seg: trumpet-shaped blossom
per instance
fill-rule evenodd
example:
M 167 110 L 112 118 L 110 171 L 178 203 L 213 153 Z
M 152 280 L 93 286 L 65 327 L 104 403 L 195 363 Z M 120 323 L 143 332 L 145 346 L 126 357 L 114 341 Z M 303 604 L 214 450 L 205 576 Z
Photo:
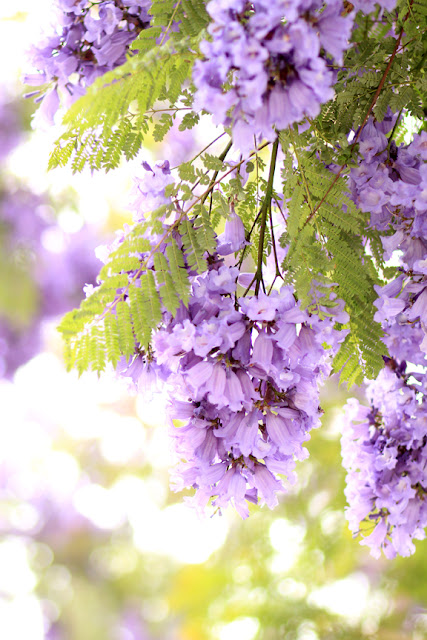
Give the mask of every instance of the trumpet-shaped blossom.
M 56 29 L 44 35 L 40 41 L 29 50 L 29 62 L 34 71 L 24 76 L 24 82 L 32 86 L 43 86 L 41 90 L 31 92 L 27 97 L 38 95 L 35 101 L 41 103 L 37 116 L 40 123 L 52 124 L 54 116 L 61 102 L 67 107 L 85 92 L 86 88 L 98 77 L 126 61 L 126 55 L 132 42 L 142 30 L 149 26 L 150 20 L 149 12 L 150 0 L 105 0 L 95 3 L 84 0 L 77 0 L 73 2 L 64 2 L 57 0 L 54 5 Z
M 200 47 L 205 58 L 195 63 L 193 76 L 196 87 L 196 106 L 212 113 L 215 124 L 232 125 L 234 142 L 244 152 L 254 145 L 254 137 L 275 138 L 277 130 L 284 129 L 307 116 L 314 117 L 318 115 L 321 104 L 333 98 L 334 73 L 326 64 L 329 57 L 342 64 L 343 54 L 349 45 L 348 41 L 353 23 L 353 15 L 343 15 L 342 2 L 330 0 L 324 4 L 321 0 L 306 2 L 299 0 L 275 0 L 268 2 L 256 0 L 249 5 L 242 1 L 230 3 L 220 0 L 211 0 L 206 7 L 213 20 L 208 29 L 210 40 L 203 41 Z
M 295 460 L 304 460 L 308 454 L 303 445 L 309 438 L 310 429 L 319 426 L 319 383 L 328 367 L 329 356 L 321 345 L 325 330 L 335 332 L 333 319 L 311 323 L 311 316 L 299 307 L 289 286 L 269 296 L 262 294 L 238 300 L 237 309 L 233 302 L 237 286 L 238 269 L 224 265 L 218 256 L 207 272 L 194 278 L 188 307 L 155 333 L 153 340 L 154 359 L 172 370 L 169 378 L 171 430 L 178 462 L 172 480 L 176 489 L 192 486 L 196 491 L 193 502 L 202 511 L 210 502 L 213 507 L 222 508 L 231 502 L 243 518 L 249 515 L 247 503 L 260 501 L 272 508 L 277 504 L 277 493 L 285 490 L 278 473 L 287 476 L 288 481 L 294 481 Z M 200 340 L 205 334 L 204 348 L 200 349 Z M 195 328 L 190 334 L 184 327 Z M 209 297 L 201 294 L 209 290 Z
M 426 500 L 427 482 L 427 416 L 425 399 L 426 385 L 425 373 L 412 376 L 404 361 L 389 359 L 377 380 L 368 384 L 367 395 L 371 403 L 370 407 L 362 406 L 355 398 L 349 401 L 346 408 L 342 441 L 343 463 L 347 471 L 347 486 L 345 491 L 349 505 L 346 512 L 352 532 L 359 532 L 361 522 L 365 523 L 362 529 L 364 536 L 362 543 L 370 547 L 372 555 L 379 557 L 381 549 L 388 558 L 398 554 L 406 556 L 415 552 L 413 540 L 425 538 L 424 529 L 427 525 L 427 504 Z

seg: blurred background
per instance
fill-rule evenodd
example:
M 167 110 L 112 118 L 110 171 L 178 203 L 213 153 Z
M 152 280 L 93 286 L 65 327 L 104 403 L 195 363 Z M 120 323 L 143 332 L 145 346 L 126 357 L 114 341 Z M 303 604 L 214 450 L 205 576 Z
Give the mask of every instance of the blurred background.
M 309 640 L 377 638 L 381 640 L 421 640 L 427 637 L 427 544 L 418 542 L 416 555 L 408 559 L 376 560 L 348 533 L 344 513 L 344 482 L 339 443 L 341 408 L 349 395 L 331 379 L 323 390 L 324 421 L 309 443 L 310 458 L 298 467 L 299 482 L 273 512 L 253 507 L 251 517 L 243 523 L 234 512 L 201 521 L 178 494 L 169 493 L 170 458 L 163 395 L 157 394 L 149 401 L 132 393 L 125 383 L 107 375 L 101 378 L 65 372 L 61 358 L 61 342 L 55 328 L 61 314 L 79 303 L 84 285 L 93 283 L 100 266 L 93 248 L 111 241 L 115 231 L 132 218 L 125 208 L 135 163 L 106 175 L 72 175 L 67 169 L 46 173 L 50 145 L 58 132 L 31 130 L 32 101 L 22 99 L 21 73 L 25 70 L 25 51 L 46 19 L 49 0 L 17 0 L 0 6 L 1 87 L 0 92 L 0 396 L 0 639 L 11 640 Z M 204 133 L 191 133 L 176 146 L 173 135 L 160 146 L 149 143 L 143 159 L 150 161 L 190 153 Z

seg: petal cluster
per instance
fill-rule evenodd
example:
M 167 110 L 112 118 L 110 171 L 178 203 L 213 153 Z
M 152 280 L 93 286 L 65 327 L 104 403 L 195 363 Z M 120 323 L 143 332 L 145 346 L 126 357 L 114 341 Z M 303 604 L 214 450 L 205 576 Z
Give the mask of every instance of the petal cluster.
M 362 544 L 368 545 L 373 556 L 378 558 L 382 550 L 389 559 L 399 554 L 405 557 L 415 552 L 413 540 L 425 538 L 424 529 L 427 525 L 427 447 L 426 374 L 419 374 L 414 378 L 407 369 L 406 362 L 391 359 L 380 373 L 378 379 L 368 386 L 367 393 L 371 403 L 370 407 L 363 406 L 354 398 L 347 403 L 342 440 L 343 463 L 348 473 L 345 493 L 349 503 L 347 514 L 351 531 L 358 533 L 362 521 L 366 523 Z
M 352 532 L 359 531 L 361 521 L 367 523 L 366 536 L 361 543 L 370 546 L 372 555 L 378 557 L 382 551 L 389 557 L 411 555 L 415 550 L 413 540 L 425 537 L 424 529 L 427 525 L 427 417 L 426 406 L 427 360 L 427 246 L 426 242 L 427 184 L 427 135 L 424 131 L 415 136 L 411 144 L 397 146 L 386 136 L 396 124 L 396 116 L 389 112 L 383 122 L 370 121 L 361 134 L 359 148 L 363 158 L 358 167 L 351 170 L 350 182 L 353 198 L 357 205 L 370 215 L 370 224 L 382 234 L 385 261 L 398 249 L 400 265 L 396 277 L 383 286 L 375 286 L 377 294 L 375 320 L 382 323 L 385 334 L 383 340 L 391 357 L 385 358 L 385 366 L 376 380 L 369 382 L 367 391 L 370 407 L 361 406 L 354 398 L 347 405 L 342 441 L 343 463 L 348 472 L 346 494 L 349 505 L 347 514 Z
M 186 252 L 170 221 L 180 209 L 178 195 L 173 202 L 164 202 L 166 187 L 172 182 L 169 166 L 167 162 L 152 167 L 144 164 L 145 174 L 135 182 L 134 200 L 135 220 L 138 224 L 155 205 L 166 204 L 164 214 L 156 217 L 157 228 L 167 232 L 162 236 L 149 234 L 146 241 L 159 252 L 166 252 L 172 236 L 181 250 L 190 285 L 190 296 L 186 306 L 182 302 L 174 316 L 162 306 L 162 320 L 152 337 L 149 349 L 145 352 L 135 343 L 135 356 L 129 361 L 119 363 L 118 374 L 132 380 L 140 392 L 155 386 L 160 378 L 169 391 L 170 429 L 178 461 L 172 482 L 177 490 L 192 487 L 195 491 L 193 503 L 202 511 L 209 507 L 220 509 L 232 504 L 243 518 L 249 515 L 249 503 L 265 503 L 272 509 L 278 502 L 277 494 L 285 490 L 281 475 L 294 482 L 296 461 L 306 458 L 308 453 L 304 446 L 312 429 L 320 425 L 319 384 L 330 372 L 332 357 L 347 333 L 334 327 L 349 322 L 343 301 L 338 301 L 332 288 L 313 283 L 313 304 L 307 309 L 301 310 L 291 286 L 283 286 L 279 291 L 239 297 L 239 269 L 224 262 L 246 243 L 243 223 L 234 211 L 230 212 L 224 234 L 217 239 L 217 251 L 205 255 L 208 267 L 204 273 L 198 275 L 189 267 Z M 144 266 L 127 274 L 134 280 L 155 266 L 145 253 L 139 255 Z M 113 245 L 101 250 L 108 270 L 109 252 L 123 241 L 123 233 Z
M 151 4 L 150 0 L 105 0 L 95 3 L 84 0 L 69 1 L 65 0 L 56 0 L 55 5 L 57 12 L 57 26 L 55 31 L 49 34 L 29 51 L 29 60 L 36 73 L 28 74 L 23 80 L 28 84 L 36 86 L 48 84 L 48 89 L 36 98 L 36 102 L 43 102 L 38 117 L 51 124 L 60 103 L 60 96 L 66 107 L 84 93 L 86 89 L 96 78 L 126 61 L 126 54 L 131 43 L 142 30 L 149 26 L 150 19 L 148 11 Z
M 353 200 L 364 211 L 370 214 L 370 225 L 381 232 L 392 231 L 392 235 L 383 235 L 384 259 L 389 259 L 396 250 L 400 251 L 400 269 L 395 279 L 383 287 L 377 286 L 378 300 L 374 303 L 378 310 L 375 315 L 375 320 L 383 323 L 387 330 L 393 325 L 420 327 L 424 330 L 417 333 L 422 351 L 427 353 L 427 198 L 427 132 L 423 131 L 415 136 L 411 144 L 396 146 L 392 140 L 389 144 L 386 136 L 393 128 L 397 116 L 389 112 L 382 123 L 370 120 L 361 134 L 359 149 L 363 158 L 357 168 L 351 169 L 350 184 Z M 410 360 L 420 359 L 417 348 Z M 393 328 L 392 333 L 400 330 Z
M 234 2 L 211 0 L 207 8 L 213 20 L 209 28 L 210 39 L 201 43 L 201 50 L 205 58 L 195 63 L 193 78 L 197 89 L 195 107 L 212 113 L 215 124 L 232 125 L 234 142 L 243 152 L 253 145 L 254 135 L 272 140 L 275 136 L 274 129 L 283 129 L 307 116 L 314 117 L 318 115 L 321 104 L 333 98 L 334 72 L 326 66 L 328 56 L 341 65 L 353 24 L 353 15 L 345 15 L 342 2 L 338 0 L 330 0 L 325 4 L 320 0 L 256 0 L 250 4 L 242 0 Z
M 293 483 L 295 462 L 308 456 L 304 444 L 311 429 L 319 426 L 319 383 L 329 372 L 330 351 L 324 350 L 327 339 L 336 346 L 345 334 L 334 329 L 335 316 L 322 320 L 300 309 L 291 287 L 285 286 L 269 295 L 262 294 L 236 300 L 238 268 L 226 266 L 218 257 L 207 272 L 193 279 L 191 297 L 187 308 L 182 307 L 178 315 L 155 333 L 153 340 L 154 360 L 163 366 L 169 366 L 171 372 L 169 377 L 171 432 L 179 462 L 173 474 L 173 482 L 177 491 L 189 486 L 195 489 L 194 504 L 203 511 L 208 504 L 220 509 L 231 503 L 243 518 L 249 515 L 248 503 L 265 503 L 272 509 L 277 503 L 277 493 L 285 490 L 280 474 Z M 337 317 L 344 312 L 337 304 Z

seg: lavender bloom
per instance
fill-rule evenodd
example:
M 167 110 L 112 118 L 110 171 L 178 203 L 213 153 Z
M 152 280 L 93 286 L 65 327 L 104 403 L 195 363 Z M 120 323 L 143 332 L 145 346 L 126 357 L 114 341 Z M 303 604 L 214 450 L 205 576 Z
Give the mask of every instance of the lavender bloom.
M 243 2 L 229 4 L 219 0 L 211 0 L 207 7 L 213 21 L 208 30 L 212 40 L 202 42 L 200 48 L 206 59 L 195 62 L 193 77 L 197 89 L 195 105 L 213 114 L 215 124 L 232 125 L 234 143 L 244 152 L 253 145 L 254 137 L 275 138 L 275 128 L 283 129 L 307 116 L 316 117 L 320 110 L 320 105 L 333 97 L 333 72 L 326 67 L 325 56 L 329 55 L 341 64 L 353 23 L 353 15 L 342 16 L 342 5 L 335 0 L 328 1 L 322 14 L 323 2 L 316 0 L 308 4 L 299 0 L 266 2 L 257 0 L 248 8 Z M 231 79 L 231 89 L 225 90 L 225 86 Z
M 342 303 L 337 302 L 335 310 L 328 305 L 329 315 L 323 320 L 300 310 L 290 285 L 268 296 L 261 292 L 256 296 L 235 300 L 239 270 L 225 265 L 218 253 L 209 256 L 209 269 L 199 276 L 189 272 L 191 288 L 188 306 L 182 305 L 174 317 L 163 308 L 163 321 L 153 335 L 149 357 L 141 353 L 137 344 L 134 361 L 120 365 L 120 374 L 132 378 L 139 384 L 140 376 L 150 368 L 150 375 L 156 375 L 166 382 L 170 395 L 171 434 L 179 463 L 174 473 L 174 485 L 177 490 L 190 486 L 197 490 L 192 503 L 203 511 L 209 505 L 223 509 L 231 502 L 243 518 L 249 516 L 248 503 L 262 502 L 272 508 L 277 502 L 277 492 L 284 488 L 277 474 L 285 474 L 293 483 L 295 460 L 304 460 L 308 453 L 302 445 L 309 437 L 309 431 L 319 425 L 318 386 L 324 374 L 329 372 L 329 361 L 345 334 L 334 329 L 334 321 L 347 322 Z M 165 163 L 152 169 L 146 164 L 148 180 L 138 184 L 137 219 L 143 218 L 151 197 L 163 200 L 165 188 L 170 181 L 169 165 Z M 167 231 L 172 207 L 167 205 L 165 215 L 159 219 Z M 327 338 L 332 348 L 325 353 L 323 345 Z M 234 231 L 227 230 L 225 234 L 234 242 Z M 321 304 L 323 294 L 319 294 L 316 304 Z M 238 233 L 242 222 L 235 220 Z M 156 242 L 152 237 L 146 239 L 150 244 Z M 104 258 L 108 267 L 108 248 Z
M 377 5 L 382 9 L 384 9 L 391 12 L 394 8 L 397 0 L 354 0 L 353 4 L 354 4 L 356 11 L 361 11 L 365 14 L 369 14 L 375 10 Z
M 427 159 L 427 131 L 423 131 L 418 135 L 416 136 L 408 148 L 408 152 L 413 156 L 417 156 L 425 162 Z
M 375 320 L 382 323 L 385 333 L 384 341 L 392 358 L 385 358 L 385 367 L 375 381 L 370 381 L 367 387 L 370 408 L 361 406 L 354 398 L 347 403 L 342 441 L 343 463 L 348 472 L 346 494 L 349 505 L 347 513 L 351 530 L 356 533 L 364 522 L 362 544 L 369 546 L 373 555 L 378 558 L 382 550 L 387 557 L 411 555 L 415 551 L 414 540 L 424 538 L 427 524 L 426 493 L 427 444 L 426 434 L 427 418 L 425 410 L 427 336 L 426 224 L 424 219 L 426 194 L 425 134 L 417 135 L 409 146 L 389 144 L 383 136 L 393 128 L 396 116 L 389 112 L 381 124 L 371 121 L 361 134 L 360 152 L 365 156 L 358 169 L 350 171 L 350 184 L 354 201 L 371 214 L 370 225 L 381 231 L 394 230 L 394 234 L 383 237 L 384 258 L 389 259 L 395 250 L 400 250 L 400 265 L 395 278 L 382 287 L 375 287 L 377 294 Z
M 257 297 L 243 298 L 239 300 L 242 311 L 247 315 L 249 319 L 256 321 L 272 321 L 275 317 L 277 310 L 277 298 L 273 296 L 268 296 L 261 291 Z
M 418 214 L 419 213 L 425 213 L 427 210 L 427 165 L 425 164 L 420 167 L 419 172 L 421 180 L 419 184 L 419 189 L 416 195 L 414 202 L 414 206 Z
M 423 160 L 424 137 L 422 134 L 414 136 L 414 141 L 407 147 L 401 144 L 398 148 L 392 141 L 389 152 L 387 152 L 388 144 L 385 134 L 391 131 L 396 116 L 389 111 L 382 124 L 369 120 L 360 137 L 359 149 L 363 158 L 357 168 L 350 170 L 350 187 L 354 202 L 371 215 L 370 225 L 380 231 L 388 229 L 390 224 L 396 230 L 420 239 L 425 235 L 424 222 L 422 214 L 425 210 L 424 203 L 426 199 L 427 174 Z M 407 228 L 410 220 L 411 230 Z M 400 248 L 397 243 L 394 248 Z M 402 235 L 401 242 L 405 239 Z
M 322 344 L 325 336 L 335 334 L 333 312 L 324 322 L 299 309 L 291 287 L 287 286 L 269 296 L 261 293 L 256 297 L 239 299 L 237 307 L 235 301 L 239 269 L 225 265 L 221 256 L 210 255 L 208 271 L 198 276 L 189 271 L 191 294 L 187 307 L 182 305 L 175 317 L 163 309 L 163 321 L 153 336 L 149 359 L 137 346 L 133 362 L 121 363 L 119 373 L 134 380 L 138 384 L 147 371 L 165 381 L 170 394 L 171 433 L 179 463 L 174 473 L 174 485 L 178 490 L 190 486 L 196 489 L 193 503 L 203 511 L 209 503 L 216 508 L 223 508 L 232 503 L 243 518 L 249 515 L 248 502 L 263 502 L 271 508 L 277 503 L 277 492 L 284 490 L 277 474 L 285 474 L 293 483 L 295 459 L 304 459 L 308 454 L 301 444 L 309 438 L 309 430 L 319 425 L 318 386 L 334 348 L 325 354 Z M 137 197 L 137 219 L 143 218 L 152 194 L 161 201 L 170 178 L 168 163 L 146 168 L 148 178 Z M 166 205 L 166 214 L 159 220 L 166 231 L 171 207 Z M 341 305 L 337 304 L 337 320 L 344 321 Z M 335 346 L 345 337 L 340 338 L 330 338 Z M 108 247 L 104 259 L 108 267 Z M 278 423 L 273 431 L 271 425 L 274 420 Z M 147 239 L 150 244 L 156 241 L 152 237 Z M 175 420 L 184 421 L 176 427 Z
M 194 505 L 203 511 L 210 501 L 213 507 L 223 508 L 232 503 L 243 518 L 249 515 L 247 503 L 260 501 L 272 508 L 277 504 L 277 493 L 285 489 L 276 473 L 283 473 L 294 482 L 294 459 L 306 459 L 307 453 L 302 443 L 309 439 L 309 430 L 319 425 L 318 388 L 328 356 L 321 346 L 321 337 L 333 320 L 311 322 L 310 317 L 299 309 L 290 286 L 270 295 L 240 299 L 237 311 L 230 297 L 236 292 L 238 270 L 225 266 L 218 257 L 206 273 L 195 278 L 185 321 L 174 318 L 156 332 L 153 339 L 154 355 L 157 362 L 172 367 L 168 382 L 171 389 L 170 411 L 172 436 L 179 463 L 174 473 L 174 485 L 177 490 L 189 485 L 195 488 Z M 227 326 L 234 338 L 226 341 L 214 340 L 227 317 Z M 200 338 L 207 333 L 206 349 L 200 350 Z M 291 337 L 285 338 L 285 330 L 291 324 Z M 183 331 L 189 322 L 196 332 Z M 174 425 L 176 419 L 185 421 L 182 427 Z M 301 323 L 303 328 L 296 331 L 296 325 Z M 208 289 L 210 297 L 201 294 Z M 304 381 L 299 375 L 304 368 Z
M 220 255 L 228 255 L 238 251 L 244 247 L 246 243 L 245 236 L 245 229 L 241 219 L 233 210 L 225 224 L 225 228 L 224 233 L 218 236 L 218 248 L 217 250 Z
M 423 260 L 416 260 L 408 276 L 401 274 L 384 287 L 376 287 L 379 297 L 374 303 L 378 310 L 374 317 L 376 321 L 383 322 L 387 332 L 394 323 L 398 325 L 422 329 L 421 333 L 417 332 L 419 343 L 413 354 L 406 358 L 413 362 L 417 356 L 416 351 L 420 348 L 425 354 L 427 351 L 423 343 L 427 327 L 427 276 L 423 272 Z M 418 265 L 421 271 L 417 270 Z
M 425 538 L 424 529 L 427 525 L 426 493 L 426 429 L 427 421 L 425 409 L 427 341 L 426 337 L 427 307 L 426 252 L 424 210 L 423 204 L 426 172 L 423 153 L 424 135 L 417 136 L 408 147 L 391 144 L 387 152 L 387 143 L 381 136 L 391 130 L 395 117 L 390 111 L 382 124 L 371 122 L 362 133 L 360 151 L 366 155 L 359 170 L 352 170 L 350 182 L 354 200 L 371 213 L 371 225 L 381 231 L 394 230 L 394 235 L 383 237 L 384 258 L 388 260 L 396 249 L 401 250 L 400 265 L 395 278 L 383 287 L 375 287 L 378 294 L 376 320 L 382 323 L 385 333 L 384 341 L 390 354 L 376 381 L 369 382 L 366 391 L 372 407 L 362 407 L 354 398 L 347 404 L 342 441 L 343 463 L 348 472 L 346 494 L 349 505 L 347 512 L 351 531 L 358 532 L 362 521 L 368 525 L 362 543 L 370 547 L 372 555 L 378 558 L 382 550 L 387 557 L 411 555 L 415 550 L 413 540 Z
M 184 250 L 183 256 L 190 283 L 190 295 L 187 305 L 181 305 L 174 317 L 162 307 L 162 319 L 152 338 L 149 350 L 143 354 L 141 345 L 135 344 L 135 358 L 127 363 L 120 363 L 119 374 L 131 378 L 138 384 L 147 371 L 165 381 L 170 396 L 169 411 L 172 438 L 178 461 L 173 480 L 175 488 L 194 487 L 193 504 L 202 511 L 209 506 L 221 509 L 232 503 L 243 518 L 249 515 L 248 503 L 265 502 L 271 509 L 277 502 L 277 493 L 285 489 L 277 474 L 283 474 L 293 483 L 295 461 L 305 459 L 308 454 L 303 445 L 310 437 L 310 430 L 319 426 L 319 384 L 330 368 L 330 359 L 346 334 L 333 328 L 335 323 L 348 321 L 342 302 L 334 301 L 333 290 L 316 295 L 313 309 L 325 303 L 324 319 L 301 310 L 289 285 L 268 295 L 261 292 L 256 296 L 236 298 L 239 268 L 227 266 L 217 251 L 208 257 L 208 269 L 198 276 L 188 267 Z M 152 168 L 145 164 L 146 176 L 137 183 L 136 220 L 143 219 L 151 201 L 164 202 L 166 188 L 171 181 L 168 162 Z M 167 234 L 162 243 L 157 236 L 147 236 L 147 253 L 154 244 L 157 250 L 166 251 L 173 231 L 169 222 L 182 207 L 175 199 L 173 205 L 166 202 L 164 214 L 156 220 Z M 226 229 L 227 242 L 242 241 L 241 221 L 234 219 L 238 231 Z M 129 274 L 135 277 L 153 267 L 144 263 L 144 267 Z M 110 260 L 107 248 L 102 251 L 106 267 Z M 142 262 L 148 257 L 145 252 L 138 255 Z M 325 353 L 325 340 L 331 346 Z
M 379 557 L 381 550 L 390 558 L 398 554 L 405 556 L 411 555 L 416 550 L 412 540 L 425 538 L 424 529 L 427 525 L 426 488 L 427 448 L 426 432 L 427 418 L 425 410 L 425 372 L 417 375 L 417 384 L 411 382 L 411 374 L 407 370 L 405 361 L 390 359 L 378 378 L 367 386 L 367 394 L 371 401 L 371 408 L 363 407 L 354 398 L 347 403 L 342 440 L 343 463 L 348 472 L 346 494 L 349 505 L 347 515 L 351 530 L 358 533 L 362 520 L 370 526 L 362 532 L 371 534 L 364 537 L 362 544 L 369 546 L 374 557 Z
M 67 107 L 84 93 L 86 89 L 96 78 L 126 61 L 126 54 L 130 49 L 131 44 L 138 34 L 149 25 L 150 19 L 149 14 L 150 0 L 126 0 L 122 3 L 115 0 L 103 0 L 95 5 L 87 0 L 77 0 L 73 2 L 55 1 L 56 22 L 60 27 L 59 33 L 48 36 L 32 47 L 29 53 L 29 63 L 37 73 L 28 73 L 24 78 L 24 82 L 33 86 L 47 85 L 47 89 L 41 89 L 35 102 L 41 102 L 41 107 L 36 117 L 40 123 L 52 124 L 54 116 L 61 102 Z
M 384 287 L 376 287 L 379 298 L 374 304 L 378 309 L 374 320 L 385 323 L 387 332 L 394 323 L 403 326 L 416 326 L 423 329 L 425 333 L 416 332 L 422 351 L 427 354 L 427 340 L 425 330 L 427 326 L 427 280 L 422 265 L 427 253 L 427 219 L 425 214 L 427 210 L 427 168 L 424 150 L 426 142 L 425 131 L 416 136 L 409 146 L 401 145 L 397 147 L 393 142 L 389 145 L 385 134 L 392 130 L 397 116 L 389 111 L 382 123 L 369 120 L 360 137 L 359 150 L 364 157 L 357 168 L 350 171 L 350 188 L 354 202 L 363 210 L 370 213 L 370 225 L 380 231 L 394 230 L 394 235 L 383 236 L 384 257 L 387 261 L 397 249 L 401 251 L 400 267 L 395 279 Z M 414 352 L 412 359 L 420 360 L 420 356 Z
M 131 198 L 130 207 L 135 211 L 134 218 L 135 222 L 140 222 L 146 218 L 147 213 L 155 211 L 164 205 L 168 205 L 171 201 L 170 197 L 165 196 L 165 189 L 167 185 L 172 184 L 174 181 L 171 175 L 169 162 L 167 161 L 155 164 L 154 169 L 145 161 L 142 165 L 145 171 L 143 178 L 135 177 L 133 189 L 131 192 Z

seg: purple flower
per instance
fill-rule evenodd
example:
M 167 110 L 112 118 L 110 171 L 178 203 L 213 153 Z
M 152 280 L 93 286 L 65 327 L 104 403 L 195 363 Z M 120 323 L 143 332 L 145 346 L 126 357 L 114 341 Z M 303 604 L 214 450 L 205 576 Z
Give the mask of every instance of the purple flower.
M 350 16 L 344 17 L 340 14 L 341 6 L 339 0 L 335 2 L 330 2 L 326 8 L 321 14 L 317 22 L 317 27 L 319 30 L 319 37 L 321 46 L 334 58 L 340 66 L 343 62 L 343 54 L 349 45 L 348 41 L 351 33 L 353 20 Z
M 272 296 L 268 296 L 261 291 L 258 296 L 249 298 L 240 298 L 239 301 L 242 311 L 251 319 L 255 321 L 270 321 L 274 319 L 277 309 L 277 300 Z
M 427 161 L 427 132 L 423 130 L 420 134 L 415 136 L 414 139 L 408 148 L 408 152 L 415 156 L 419 156 L 423 161 Z
M 321 3 L 306 4 L 291 0 L 275 0 L 265 4 L 264 0 L 254 0 L 249 14 L 237 8 L 236 3 L 225 3 L 221 0 L 211 0 L 206 7 L 213 20 L 208 29 L 212 41 L 201 42 L 200 48 L 206 59 L 196 61 L 193 72 L 193 80 L 197 90 L 195 105 L 212 113 L 215 124 L 232 125 L 234 143 L 243 153 L 253 146 L 254 138 L 274 139 L 276 128 L 285 128 L 307 116 L 315 117 L 320 111 L 320 105 L 333 97 L 333 72 L 327 68 L 321 47 L 341 64 L 344 51 L 347 47 L 354 15 L 342 16 L 342 5 L 336 0 L 329 0 L 324 11 L 320 13 Z
M 59 106 L 59 97 L 58 92 L 56 88 L 51 88 L 43 97 L 41 106 L 37 113 L 37 121 L 38 125 L 42 128 L 48 128 L 54 124 L 54 116 Z
M 100 6 L 100 7 L 97 13 L 94 6 L 86 13 L 83 23 L 87 30 L 84 36 L 84 39 L 89 42 L 100 44 L 103 34 L 112 35 L 116 29 L 123 16 L 122 10 L 115 6 L 114 2 L 106 2 Z
M 174 476 L 174 484 L 178 489 L 191 485 L 196 491 L 194 502 L 198 509 L 205 509 L 210 501 L 213 507 L 224 508 L 231 502 L 244 518 L 248 515 L 247 502 L 263 501 L 272 508 L 277 502 L 277 492 L 283 491 L 282 483 L 274 474 L 285 473 L 290 481 L 294 481 L 294 459 L 304 460 L 308 454 L 301 444 L 308 439 L 310 429 L 318 426 L 318 384 L 329 356 L 320 346 L 324 333 L 333 333 L 333 319 L 314 322 L 312 327 L 307 326 L 310 317 L 297 306 L 291 287 L 287 286 L 269 296 L 263 294 L 239 299 L 237 309 L 234 302 L 237 284 L 238 269 L 226 266 L 219 257 L 211 261 L 207 273 L 191 277 L 192 293 L 185 314 L 165 318 L 165 327 L 156 332 L 153 339 L 154 356 L 158 365 L 171 367 L 168 382 L 170 389 L 170 417 L 186 421 L 184 426 L 172 431 L 176 452 L 180 461 Z M 342 316 L 342 304 L 337 301 L 337 318 Z
M 371 524 L 366 532 L 372 531 L 362 540 L 362 544 L 369 546 L 374 557 L 379 557 L 381 549 L 389 559 L 398 554 L 405 556 L 412 554 L 415 550 L 413 539 L 424 537 L 423 530 L 427 524 L 427 510 L 425 506 L 425 494 L 427 459 L 427 448 L 425 436 L 426 415 L 425 410 L 425 372 L 415 375 L 420 383 L 419 387 L 410 383 L 411 375 L 404 360 L 387 359 L 386 366 L 380 373 L 377 380 L 369 382 L 367 394 L 371 401 L 371 407 L 362 407 L 355 398 L 348 402 L 345 419 L 342 440 L 343 463 L 347 471 L 347 487 L 345 491 L 349 505 L 347 515 L 351 529 L 355 532 L 359 530 L 361 521 Z
M 134 212 L 134 218 L 135 222 L 143 221 L 149 213 L 155 211 L 161 207 L 170 204 L 171 198 L 165 195 L 165 188 L 174 182 L 173 178 L 170 171 L 168 160 L 155 165 L 154 169 L 144 161 L 143 166 L 145 172 L 142 178 L 138 177 L 134 178 L 134 185 L 131 194 L 131 199 L 130 206 Z
M 276 479 L 274 475 L 270 472 L 266 466 L 258 464 L 256 464 L 254 470 L 252 480 L 262 501 L 271 509 L 275 508 L 278 505 L 277 492 L 283 490 L 283 486 L 281 482 Z
M 130 52 L 130 45 L 140 31 L 148 26 L 150 21 L 148 13 L 151 0 L 125 0 L 121 2 L 110 0 L 102 0 L 94 5 L 87 0 L 56 0 L 53 7 L 57 15 L 53 19 L 58 26 L 58 31 L 32 47 L 29 56 L 29 63 L 37 73 L 29 73 L 24 76 L 24 82 L 34 85 L 49 83 L 49 91 L 35 100 L 42 101 L 42 117 L 37 116 L 37 120 L 42 122 L 44 116 L 50 124 L 61 102 L 67 106 L 84 93 L 87 88 L 97 77 L 126 61 L 126 52 Z
M 245 234 L 245 229 L 241 218 L 233 211 L 226 220 L 224 233 L 218 236 L 218 253 L 221 255 L 228 255 L 238 251 L 246 245 Z

